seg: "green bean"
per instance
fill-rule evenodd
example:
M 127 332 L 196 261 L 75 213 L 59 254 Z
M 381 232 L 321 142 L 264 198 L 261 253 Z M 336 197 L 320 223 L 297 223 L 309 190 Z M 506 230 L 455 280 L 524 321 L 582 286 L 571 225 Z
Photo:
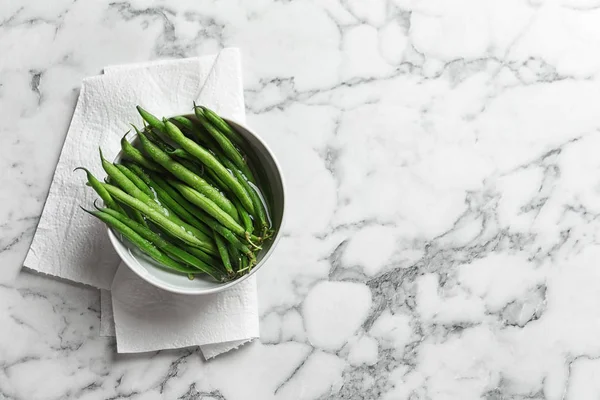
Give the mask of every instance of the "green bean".
M 192 131 L 195 127 L 192 121 L 191 120 L 184 116 L 174 116 L 176 117 L 171 117 L 170 120 L 175 122 L 181 126 L 183 128 L 188 129 L 186 130 Z
M 186 151 L 184 149 L 178 148 L 180 149 L 175 149 L 171 151 L 166 152 L 169 156 L 187 160 L 193 162 L 197 161 L 197 159 L 191 155 Z
M 165 181 L 159 178 L 154 173 L 152 177 L 155 182 L 176 201 L 189 212 L 205 223 L 212 229 L 219 234 L 233 246 L 237 248 L 245 254 L 250 254 L 251 250 L 243 243 L 238 238 L 233 232 L 219 223 L 219 222 L 191 203 L 186 199 L 176 190 Z
M 86 172 L 87 177 L 89 185 L 93 188 L 103 201 L 106 206 L 117 211 L 122 212 L 123 210 L 120 206 L 110 195 L 102 185 L 102 183 L 87 169 L 83 167 L 78 167 L 73 170 L 82 170 Z
M 158 211 L 149 206 L 141 200 L 129 195 L 120 189 L 114 186 L 105 183 L 104 186 L 111 195 L 119 201 L 141 212 L 148 218 L 164 229 L 172 235 L 180 239 L 190 245 L 204 249 L 212 248 L 212 244 L 202 240 L 197 237 L 184 227 L 174 222 Z
M 136 174 L 132 171 L 131 171 L 130 167 L 137 166 L 137 164 L 133 164 L 127 163 L 127 165 L 121 164 L 117 164 L 116 167 L 131 181 L 147 196 L 147 198 L 142 199 L 150 203 L 152 207 L 164 213 L 164 207 L 156 201 L 155 193 L 153 193 L 151 188 Z M 137 210 L 130 208 L 133 219 L 139 223 L 144 224 L 142 225 L 147 226 L 147 223 L 143 217 L 143 215 Z M 158 203 L 159 207 L 154 206 L 154 203 Z M 205 236 L 204 239 L 208 239 Z M 171 210 L 167 210 L 167 212 Z
M 164 124 L 161 120 L 142 108 L 142 107 L 138 105 L 136 107 L 139 113 L 144 120 L 152 127 L 158 130 L 159 132 L 164 133 L 165 129 Z
M 143 181 L 140 183 L 144 189 L 143 191 L 116 166 L 110 163 L 102 157 L 102 153 L 100 152 L 103 167 L 107 173 L 115 182 L 119 186 L 128 194 L 138 199 L 143 202 L 148 206 L 161 213 L 173 222 L 189 231 L 198 238 L 208 243 L 211 241 L 210 236 L 184 221 L 166 207 L 162 205 L 157 197 L 155 192 L 152 192 L 148 186 Z M 138 177 L 134 174 L 138 181 L 142 181 Z
M 193 141 L 185 137 L 179 129 L 169 121 L 165 122 L 167 135 L 175 142 L 181 146 L 187 152 L 198 159 L 208 168 L 214 171 L 219 178 L 227 185 L 250 213 L 254 213 L 252 201 L 242 186 L 212 154 Z
M 237 271 L 240 272 L 245 271 L 249 266 L 249 260 L 247 257 L 243 257 L 241 258 L 241 262 L 240 269 Z
M 250 273 L 252 269 L 256 264 L 256 259 L 252 259 L 254 260 L 249 260 L 249 261 L 246 267 L 248 271 L 247 273 Z
M 225 135 L 231 141 L 240 148 L 244 148 L 244 141 L 242 137 L 224 120 L 216 113 L 204 106 L 199 107 L 204 111 L 204 115 L 212 124 L 215 127 Z
M 146 127 L 144 130 L 147 134 L 148 139 L 152 141 L 153 143 L 164 151 L 170 151 L 174 150 L 174 148 L 164 141 L 164 139 L 157 134 L 155 130 L 151 127 Z M 140 131 L 136 126 L 132 124 L 132 126 L 135 130 L 139 137 Z
M 128 194 L 144 202 L 149 206 L 158 211 L 166 215 L 169 215 L 169 211 L 163 207 L 152 197 L 153 193 L 149 190 L 149 194 L 140 189 L 122 170 L 115 165 L 109 162 L 104 158 L 101 150 L 99 150 L 100 154 L 101 162 L 103 168 L 111 179 L 113 179 L 116 185 L 122 189 Z M 146 185 L 145 189 L 147 189 Z
M 210 143 L 211 141 L 210 137 L 188 118 L 183 116 L 178 116 L 170 118 L 171 121 L 176 123 L 182 128 L 187 131 L 191 133 L 192 136 L 205 145 Z
M 137 163 L 147 169 L 159 172 L 160 171 L 160 167 L 145 158 L 143 154 L 128 141 L 127 140 L 125 135 L 121 140 L 121 148 L 125 157 Z
M 210 238 L 212 235 L 212 230 L 183 207 L 164 190 L 140 167 L 136 165 L 131 165 L 130 169 L 152 189 L 162 204 L 163 204 L 170 210 L 171 210 L 189 224 L 200 230 Z
M 168 179 L 168 183 L 180 192 L 186 199 L 199 207 L 226 227 L 241 237 L 245 237 L 246 232 L 243 227 L 236 222 L 233 218 L 218 207 L 205 196 L 192 188 L 172 179 Z
M 239 169 L 254 183 L 254 178 L 244 158 L 229 139 L 212 125 L 205 115 L 201 107 L 195 107 L 195 113 L 197 118 L 210 135 L 218 144 L 226 157 L 230 158 Z
M 233 203 L 224 196 L 215 188 L 200 177 L 192 172 L 181 164 L 174 160 L 167 154 L 154 145 L 146 138 L 144 134 L 140 134 L 140 138 L 144 150 L 157 162 L 179 179 L 186 183 L 205 196 L 215 207 L 219 208 L 234 219 L 239 219 L 238 214 Z
M 149 186 L 138 176 L 125 165 L 121 164 L 116 164 L 116 168 L 118 168 L 130 181 L 134 183 L 136 187 L 148 196 L 152 197 L 153 193 Z
M 214 239 L 216 243 L 222 262 L 225 268 L 229 273 L 233 273 L 233 270 L 230 258 L 228 252 L 227 247 L 222 238 L 216 233 L 214 233 Z
M 207 169 L 207 174 L 210 178 L 210 182 L 214 184 L 214 186 L 223 191 L 224 192 L 231 192 L 231 190 L 219 177 L 213 170 Z
M 195 174 L 202 177 L 202 179 L 207 180 L 202 176 L 204 175 L 204 171 L 203 166 L 200 165 L 200 166 L 186 159 L 176 159 L 176 161 Z
M 235 167 L 231 161 L 225 158 L 221 158 L 221 160 L 225 166 L 231 170 L 233 174 L 242 185 L 249 194 L 254 206 L 256 216 L 260 225 L 265 232 L 269 227 L 269 223 L 267 217 L 265 206 L 263 202 L 257 192 L 254 186 L 249 183 L 243 173 Z
M 125 210 L 125 214 L 131 217 L 132 218 L 137 222 L 145 226 L 149 226 L 143 215 L 141 212 L 125 205 L 122 205 L 123 209 Z
M 164 239 L 159 234 L 140 224 L 120 213 L 110 209 L 98 210 L 107 214 L 108 214 L 130 228 L 142 237 L 150 242 L 163 251 L 187 264 L 196 268 L 210 275 L 217 280 L 221 280 L 222 274 L 213 266 L 185 251 Z
M 237 249 L 233 247 L 229 247 L 228 250 L 230 254 L 230 259 L 232 260 L 231 264 L 235 266 L 236 271 L 240 270 L 242 268 L 241 266 L 241 262 L 242 258 L 244 258 Z
M 144 192 L 140 190 L 136 184 L 128 178 L 127 174 L 117 167 L 106 160 L 103 156 L 101 149 L 99 150 L 102 166 L 103 168 L 116 185 L 120 187 L 129 194 L 135 197 L 142 198 L 146 198 Z M 137 210 L 133 209 L 129 212 L 135 220 L 142 224 L 146 225 L 146 221 L 144 220 L 143 215 Z M 153 208 L 163 211 L 158 204 L 152 204 Z
M 218 176 L 215 172 L 216 171 L 206 168 L 206 171 L 202 170 L 202 173 L 205 173 L 210 176 L 210 180 L 208 177 L 204 176 L 205 180 L 210 183 L 214 186 L 223 191 L 227 191 L 227 192 L 231 190 Z M 187 160 L 195 164 L 199 160 L 193 156 L 183 149 L 176 149 L 167 153 L 171 156 L 180 159 Z M 187 168 L 194 172 L 193 168 L 198 168 L 196 167 L 188 168 L 187 164 L 180 161 Z M 199 164 L 202 166 L 204 164 Z
M 187 274 L 199 274 L 203 272 L 194 268 L 189 268 L 182 264 L 168 257 L 149 241 L 141 236 L 132 229 L 112 216 L 103 212 L 86 210 L 86 209 L 81 208 L 86 212 L 96 217 L 101 220 L 113 229 L 124 236 L 132 243 L 137 246 L 140 250 L 158 262 L 164 267 L 175 271 Z
M 221 261 L 217 259 L 198 248 L 193 247 L 186 244 L 180 241 L 177 244 L 189 253 L 195 256 L 203 261 L 208 264 L 216 267 L 221 265 Z
M 243 224 L 245 231 L 249 233 L 250 234 L 252 234 L 254 228 L 252 218 L 239 202 L 234 200 L 234 204 L 235 204 Z

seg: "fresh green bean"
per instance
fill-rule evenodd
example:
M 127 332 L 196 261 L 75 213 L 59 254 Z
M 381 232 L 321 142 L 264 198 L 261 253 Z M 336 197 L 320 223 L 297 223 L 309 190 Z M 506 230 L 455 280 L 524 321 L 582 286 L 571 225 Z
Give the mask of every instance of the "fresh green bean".
M 177 181 L 170 179 L 169 178 L 168 183 L 180 192 L 186 199 L 199 207 L 226 227 L 241 237 L 245 237 L 246 233 L 243 227 L 239 224 L 228 214 L 218 207 L 205 196 L 192 188 Z
M 254 206 L 255 211 L 255 215 L 261 227 L 265 232 L 270 227 L 269 224 L 266 213 L 265 205 L 256 191 L 255 187 L 250 184 L 242 172 L 236 168 L 231 161 L 225 158 L 219 158 L 227 168 L 229 168 L 237 179 L 249 194 Z
M 174 116 L 176 117 L 171 117 L 170 120 L 177 123 L 178 124 L 183 128 L 187 129 L 188 131 L 192 131 L 195 127 L 195 126 L 191 120 L 184 116 Z
M 129 167 L 133 166 L 137 166 L 137 164 L 127 163 L 127 165 L 121 164 L 117 164 L 116 167 L 131 181 L 149 198 L 143 199 L 150 202 L 154 208 L 163 212 L 163 208 L 161 204 L 158 205 L 162 207 L 155 207 L 153 203 L 155 203 L 155 197 L 150 187 L 143 182 Z M 139 223 L 143 224 L 144 226 L 148 226 L 143 216 L 138 210 L 132 209 L 129 206 L 130 213 L 134 220 Z
M 247 257 L 243 257 L 241 258 L 241 262 L 240 269 L 237 271 L 240 272 L 245 271 L 249 266 L 249 261 L 250 261 Z
M 204 115 L 207 119 L 209 121 L 231 141 L 240 148 L 244 148 L 244 141 L 242 137 L 224 120 L 216 113 L 204 106 L 199 107 L 204 111 Z
M 164 133 L 165 129 L 164 124 L 161 120 L 142 108 L 142 107 L 138 105 L 136 107 L 139 113 L 144 120 L 152 127 L 158 130 L 159 132 Z
M 252 234 L 254 228 L 252 218 L 239 202 L 234 200 L 234 204 L 235 204 L 243 224 L 245 231 L 249 233 L 250 234 Z
M 215 188 L 203 179 L 186 168 L 180 163 L 174 160 L 167 154 L 154 145 L 146 138 L 144 134 L 140 134 L 140 138 L 143 148 L 149 155 L 155 161 L 171 172 L 174 176 L 183 181 L 205 196 L 213 206 L 220 209 L 234 219 L 239 219 L 238 214 L 233 203 L 224 196 Z
M 215 172 L 214 170 L 207 169 L 207 174 L 210 179 L 209 183 L 213 183 L 215 187 L 216 187 L 224 192 L 231 192 L 231 190 L 219 177 Z
M 104 184 L 104 186 L 111 195 L 119 201 L 141 212 L 148 218 L 164 229 L 172 235 L 191 245 L 207 250 L 213 248 L 213 244 L 212 243 L 201 240 L 186 228 L 174 222 L 158 211 L 149 206 L 144 202 L 126 193 L 120 189 L 112 185 Z
M 137 210 L 123 204 L 122 207 L 125 210 L 125 214 L 132 218 L 133 219 L 137 222 L 145 226 L 149 226 L 143 215 L 140 211 Z
M 255 181 L 253 176 L 245 160 L 239 151 L 235 147 L 231 141 L 228 138 L 212 125 L 205 115 L 204 111 L 200 107 L 196 107 L 195 110 L 196 117 L 209 134 L 218 144 L 226 157 L 230 158 L 239 169 L 253 182 Z
M 145 239 L 152 243 L 161 250 L 185 263 L 198 269 L 210 275 L 217 280 L 221 280 L 223 273 L 219 273 L 218 269 L 169 242 L 163 238 L 157 233 L 125 216 L 125 215 L 110 209 L 100 209 L 99 211 L 107 213 L 130 228 Z
M 112 216 L 104 212 L 87 210 L 82 208 L 83 210 L 96 217 L 124 236 L 135 245 L 143 252 L 158 262 L 163 266 L 168 269 L 187 274 L 199 274 L 203 272 L 197 269 L 188 267 L 168 257 L 149 241 L 141 236 L 132 229 Z
M 86 172 L 87 177 L 89 185 L 93 188 L 103 201 L 106 206 L 117 211 L 122 212 L 123 210 L 119 204 L 114 200 L 102 185 L 102 183 L 87 169 L 83 167 L 78 167 L 73 170 L 82 170 Z
M 223 265 L 225 268 L 229 273 L 233 273 L 233 270 L 230 258 L 228 252 L 227 247 L 221 236 L 216 233 L 214 233 L 214 239 L 222 261 Z
M 155 129 L 147 126 L 144 130 L 147 134 L 148 139 L 152 141 L 153 143 L 164 151 L 171 151 L 175 149 L 163 140 L 161 136 L 157 134 Z M 141 131 L 134 125 L 132 126 L 139 137 Z
M 169 156 L 187 160 L 192 162 L 196 162 L 197 160 L 196 158 L 191 155 L 186 151 L 184 149 L 178 148 L 180 149 L 174 149 L 171 151 L 166 152 Z
M 128 194 L 144 202 L 149 206 L 165 215 L 170 216 L 169 210 L 168 210 L 158 203 L 156 199 L 152 197 L 152 193 L 145 184 L 145 189 L 148 189 L 148 193 L 142 190 L 119 168 L 115 165 L 109 162 L 104 158 L 101 150 L 99 149 L 102 166 L 108 175 L 114 181 L 116 185 L 122 189 Z M 178 220 L 176 222 L 184 222 Z
M 249 274 L 254 266 L 256 265 L 256 259 L 253 259 L 249 260 L 247 265 L 246 267 L 248 272 L 247 273 Z
M 117 167 L 103 158 L 101 153 L 102 166 L 110 177 L 113 178 L 117 185 L 121 187 L 128 194 L 140 200 L 150 207 L 166 216 L 170 220 L 190 232 L 199 239 L 207 243 L 211 243 L 211 235 L 203 232 L 180 218 L 177 214 L 160 203 L 156 193 L 152 191 L 142 180 L 141 185 L 145 188 L 142 190 Z M 214 246 L 211 246 L 210 249 L 213 253 L 215 250 Z M 141 181 L 136 175 L 135 177 Z
M 237 248 L 245 254 L 250 254 L 251 250 L 230 230 L 222 225 L 215 219 L 210 216 L 196 206 L 191 203 L 186 199 L 176 190 L 165 181 L 153 174 L 152 177 L 155 182 L 176 201 L 190 213 L 195 216 L 219 234 L 233 246 Z
M 171 210 L 183 220 L 201 231 L 209 237 L 212 237 L 212 229 L 207 226 L 184 208 L 164 190 L 140 167 L 134 164 L 130 166 L 130 169 L 151 188 L 161 203 L 165 205 L 170 210 Z M 158 177 L 154 179 L 162 179 Z
M 215 267 L 221 266 L 221 260 L 214 257 L 201 250 L 201 249 L 190 246 L 180 241 L 179 240 L 178 245 L 186 251 L 200 259 L 206 263 Z
M 130 181 L 134 183 L 136 187 L 149 197 L 153 197 L 153 193 L 149 186 L 138 176 L 125 165 L 123 164 L 116 164 L 116 168 L 118 168 Z
M 231 263 L 235 268 L 236 272 L 242 268 L 241 266 L 241 262 L 242 258 L 244 258 L 237 249 L 232 246 L 228 248 L 228 251 L 230 255 Z
M 108 175 L 114 182 L 118 186 L 134 197 L 144 197 L 145 195 L 120 169 L 106 160 L 103 156 L 101 148 L 99 150 L 100 156 L 103 169 L 107 172 Z M 135 220 L 142 224 L 146 225 L 146 221 L 144 220 L 143 215 L 137 210 L 133 209 L 129 212 Z M 162 210 L 161 208 L 154 204 L 151 205 L 155 208 Z
M 158 172 L 161 170 L 160 167 L 145 158 L 143 154 L 128 141 L 127 140 L 125 135 L 121 140 L 121 148 L 125 157 L 129 159 L 150 170 Z
M 198 165 L 186 159 L 176 159 L 177 163 L 178 162 L 186 168 L 198 176 L 202 177 L 202 179 L 207 180 L 203 177 L 204 173 L 204 170 L 202 165 Z
M 188 118 L 183 116 L 177 116 L 169 119 L 175 123 L 179 126 L 184 130 L 191 133 L 191 136 L 200 142 L 206 145 L 210 143 L 211 139 L 206 133 L 201 130 L 201 128 Z
M 189 169 L 198 174 L 199 173 L 194 171 L 194 169 L 197 169 L 196 164 L 199 160 L 193 156 L 183 149 L 180 148 L 166 153 L 170 154 L 169 155 L 178 159 L 187 160 L 195 165 L 192 167 L 188 167 L 188 163 L 180 162 Z M 205 176 L 203 178 L 214 186 L 223 191 L 229 192 L 231 190 L 218 176 L 215 171 L 208 168 L 201 170 L 201 174 L 205 173 L 210 176 L 210 179 Z M 199 165 L 203 167 L 203 163 Z
M 213 170 L 216 174 L 232 191 L 250 213 L 255 213 L 251 199 L 242 186 L 212 154 L 193 141 L 185 137 L 181 131 L 173 124 L 167 121 L 165 123 L 167 135 L 175 142 L 180 145 L 183 149 L 196 158 L 209 169 Z

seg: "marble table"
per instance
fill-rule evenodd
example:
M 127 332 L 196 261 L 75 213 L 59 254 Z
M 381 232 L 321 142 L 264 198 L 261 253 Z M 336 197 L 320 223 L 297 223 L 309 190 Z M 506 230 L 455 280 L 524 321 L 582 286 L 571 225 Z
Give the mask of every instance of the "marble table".
M 261 1 L 128 1 L 4 0 L 0 5 L 0 316 L 0 399 L 357 399 L 426 400 L 512 399 L 587 400 L 600 397 L 600 54 L 600 3 L 594 0 L 424 1 L 393 0 Z M 116 355 L 114 339 L 99 337 L 99 291 L 19 270 L 41 212 L 82 79 L 99 73 L 107 65 L 208 54 L 230 45 L 242 48 L 248 123 L 271 144 L 282 163 L 291 198 L 285 236 L 270 264 L 258 273 L 261 326 L 261 340 L 206 363 L 196 348 L 135 355 Z

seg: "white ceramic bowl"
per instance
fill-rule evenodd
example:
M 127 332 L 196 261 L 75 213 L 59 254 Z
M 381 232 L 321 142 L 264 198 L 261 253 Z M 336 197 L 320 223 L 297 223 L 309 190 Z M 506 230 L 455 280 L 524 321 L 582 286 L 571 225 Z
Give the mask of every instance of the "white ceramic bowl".
M 273 251 L 280 238 L 284 219 L 285 198 L 284 181 L 280 168 L 273 154 L 266 144 L 251 130 L 231 120 L 227 120 L 232 127 L 245 139 L 249 147 L 245 150 L 256 172 L 267 201 L 270 211 L 270 215 L 275 233 L 271 240 L 265 242 L 262 249 L 257 255 L 257 263 L 250 273 L 230 282 L 220 283 L 205 276 L 197 276 L 192 281 L 183 275 L 170 272 L 159 267 L 156 261 L 145 255 L 127 241 L 122 239 L 120 234 L 108 229 L 108 234 L 111 242 L 119 256 L 130 269 L 140 277 L 155 286 L 174 293 L 196 295 L 213 294 L 231 287 L 243 281 L 260 269 L 265 263 Z M 115 159 L 115 163 L 121 161 L 122 153 L 119 153 Z M 138 139 L 136 135 L 132 141 L 136 148 Z

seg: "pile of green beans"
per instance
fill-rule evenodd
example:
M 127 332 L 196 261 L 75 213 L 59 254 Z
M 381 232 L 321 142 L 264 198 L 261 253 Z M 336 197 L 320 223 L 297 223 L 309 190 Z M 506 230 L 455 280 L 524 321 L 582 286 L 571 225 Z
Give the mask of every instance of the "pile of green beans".
M 205 274 L 220 282 L 232 280 L 250 272 L 255 264 L 263 243 L 273 236 L 267 205 L 263 202 L 264 196 L 243 148 L 246 142 L 225 120 L 212 110 L 194 104 L 194 117 L 179 116 L 160 119 L 139 106 L 137 110 L 145 122 L 142 130 L 134 126 L 140 145 L 136 147 L 125 136 L 121 139 L 122 159 L 120 163 L 114 164 L 105 159 L 100 149 L 100 160 L 107 177 L 101 182 L 88 170 L 81 167 L 87 176 L 87 183 L 102 199 L 104 207 L 85 211 L 97 218 L 167 270 L 186 275 L 191 279 L 196 275 Z

